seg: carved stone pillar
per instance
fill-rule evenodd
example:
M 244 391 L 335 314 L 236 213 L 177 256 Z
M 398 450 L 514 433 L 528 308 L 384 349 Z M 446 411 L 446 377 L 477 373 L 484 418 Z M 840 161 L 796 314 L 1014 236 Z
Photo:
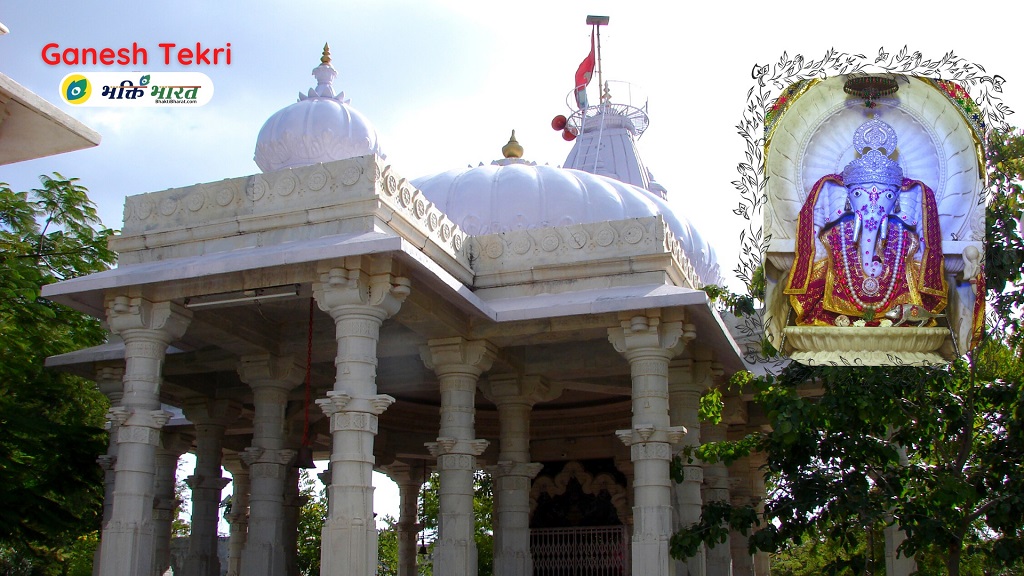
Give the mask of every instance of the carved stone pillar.
M 161 444 L 156 451 L 153 513 L 154 523 L 154 573 L 163 575 L 171 563 L 170 546 L 173 534 L 173 523 L 176 518 L 176 508 L 182 503 L 176 498 L 175 489 L 179 457 L 191 448 L 191 442 L 179 433 L 164 432 L 161 435 Z
M 125 345 L 124 392 L 121 405 L 110 410 L 111 425 L 118 424 L 115 472 L 114 505 L 101 539 L 101 576 L 137 576 L 150 573 L 153 568 L 153 526 L 154 472 L 156 448 L 160 442 L 160 431 L 170 414 L 160 408 L 159 392 L 162 365 L 169 343 L 184 333 L 191 319 L 191 311 L 171 302 L 154 303 L 144 299 L 118 296 L 107 300 L 108 324 L 112 332 L 121 336 Z
M 440 477 L 438 538 L 434 551 L 434 574 L 438 576 L 473 576 L 477 574 L 477 551 L 474 539 L 474 519 L 473 508 L 475 459 L 488 445 L 488 441 L 475 438 L 475 392 L 480 374 L 489 369 L 496 354 L 496 349 L 487 341 L 469 341 L 456 337 L 429 341 L 428 346 L 421 349 L 421 356 L 426 365 L 439 376 L 441 398 L 439 438 L 427 445 L 431 453 L 437 457 Z
M 284 504 L 285 480 L 296 451 L 285 448 L 285 417 L 289 392 L 304 379 L 304 367 L 296 363 L 293 358 L 267 355 L 254 355 L 241 358 L 237 369 L 241 380 L 249 385 L 253 392 L 254 406 L 252 445 L 240 455 L 249 468 L 250 484 L 248 533 L 242 555 L 241 568 L 245 576 L 286 576 L 287 570 L 284 531 Z
M 184 408 L 185 416 L 194 424 L 196 432 L 196 464 L 194 474 L 185 479 L 192 492 L 192 516 L 188 555 L 185 561 L 186 572 L 193 576 L 220 576 L 220 563 L 217 551 L 218 539 L 219 507 L 222 490 L 230 480 L 222 476 L 223 439 L 226 427 L 240 415 L 241 407 L 236 403 L 225 400 L 204 399 L 187 403 Z
M 425 476 L 425 463 L 421 463 L 415 466 L 405 462 L 397 461 L 383 468 L 389 477 L 398 485 L 400 498 L 399 517 L 397 524 L 398 540 L 398 576 L 416 576 L 418 572 L 416 563 L 417 547 L 416 542 L 417 534 L 422 527 L 418 522 L 418 498 L 422 480 Z
M 104 471 L 104 495 L 102 521 L 103 526 L 110 520 L 114 501 L 115 465 L 117 453 L 117 432 L 118 426 L 112 419 L 108 424 L 109 439 L 107 452 L 97 458 L 97 462 Z M 95 380 L 101 393 L 107 397 L 112 408 L 120 406 L 123 393 L 123 384 L 124 370 L 123 366 L 105 366 L 97 369 Z M 98 546 L 94 553 L 93 568 L 93 576 L 99 575 L 100 566 L 100 549 Z
M 673 426 L 683 426 L 685 432 L 680 442 L 672 447 L 674 454 L 687 447 L 700 447 L 699 399 L 711 385 L 711 361 L 677 360 L 669 366 L 669 395 L 670 421 Z M 683 467 L 684 475 L 683 481 L 674 485 L 674 503 L 678 514 L 674 530 L 697 523 L 700 519 L 702 511 L 701 487 L 704 479 L 702 464 L 698 461 L 687 464 L 684 459 Z M 679 576 L 704 576 L 706 572 L 706 549 L 702 544 L 696 555 L 683 561 L 674 560 L 674 575 Z
M 397 312 L 409 291 L 409 280 L 391 275 L 389 262 L 371 262 L 366 258 L 346 259 L 346 268 L 333 268 L 323 274 L 313 288 L 319 307 L 330 314 L 335 321 L 337 346 L 336 379 L 333 390 L 317 402 L 329 418 L 332 435 L 331 482 L 328 489 L 329 513 L 323 530 L 321 574 L 364 576 L 375 574 L 377 567 L 377 534 L 373 514 L 372 466 L 374 462 L 373 445 L 378 426 L 378 417 L 395 399 L 378 393 L 376 384 L 377 348 L 380 327 L 383 321 Z
M 532 407 L 536 402 L 555 398 L 561 391 L 537 376 L 521 377 L 513 376 L 495 376 L 480 384 L 485 396 L 497 405 L 500 431 L 498 464 L 488 470 L 494 479 L 495 506 L 494 553 L 494 575 L 499 576 L 528 576 L 533 574 L 529 527 L 531 481 L 542 468 L 542 464 L 530 462 L 530 418 Z
M 107 453 L 98 457 L 98 462 L 104 470 L 104 489 L 103 524 L 109 521 L 112 513 L 115 476 L 114 466 L 117 455 L 117 434 L 119 425 L 112 419 L 109 423 L 109 441 Z M 123 380 L 125 371 L 123 366 L 105 366 L 97 369 L 95 380 L 101 393 L 108 398 L 111 408 L 120 407 L 123 395 Z
M 632 381 L 632 429 L 616 431 L 616 435 L 630 448 L 634 471 L 634 496 L 632 550 L 632 574 L 669 574 L 670 562 L 668 543 L 672 533 L 672 483 L 669 472 L 671 455 L 670 444 L 678 443 L 686 430 L 680 426 L 669 426 L 668 364 L 670 360 L 681 352 L 687 342 L 695 337 L 694 326 L 680 322 L 661 322 L 658 310 L 622 320 L 620 327 L 609 329 L 609 341 L 629 361 Z
M 704 464 L 704 488 L 702 496 L 705 503 L 716 501 L 728 501 L 730 497 L 728 472 L 726 466 L 720 462 L 715 464 Z M 726 541 L 708 549 L 707 554 L 707 576 L 732 576 L 732 563 L 730 543 L 728 537 Z M 701 428 L 702 439 L 706 442 L 718 442 L 726 440 L 728 425 L 723 422 L 716 424 L 711 424 L 704 422 Z
M 227 516 L 230 528 L 227 576 L 240 576 L 243 550 L 247 539 L 250 491 L 251 487 L 249 468 L 239 455 L 230 455 L 223 459 L 224 468 L 232 475 L 232 486 L 231 509 Z

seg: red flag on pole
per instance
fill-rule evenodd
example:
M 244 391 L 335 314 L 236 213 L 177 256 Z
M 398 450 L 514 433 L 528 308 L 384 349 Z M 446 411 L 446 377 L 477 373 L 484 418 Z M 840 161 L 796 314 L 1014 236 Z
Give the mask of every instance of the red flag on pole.
M 588 107 L 588 102 L 586 92 L 586 88 L 591 80 L 596 64 L 594 37 L 594 32 L 592 28 L 591 41 L 591 49 L 589 54 L 581 63 L 576 71 L 575 80 L 576 99 L 578 107 L 581 109 Z

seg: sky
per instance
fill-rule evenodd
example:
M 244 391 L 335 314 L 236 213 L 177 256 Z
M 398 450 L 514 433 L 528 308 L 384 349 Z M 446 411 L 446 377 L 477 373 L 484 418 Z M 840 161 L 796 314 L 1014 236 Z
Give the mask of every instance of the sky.
M 0 37 L 0 70 L 102 134 L 102 144 L 92 149 L 1 167 L 0 180 L 21 191 L 39 186 L 38 176 L 56 171 L 87 186 L 105 225 L 120 229 L 125 196 L 258 173 L 252 158 L 257 135 L 265 120 L 316 84 L 311 74 L 327 41 L 338 76 L 334 83 L 376 127 L 389 163 L 407 179 L 497 159 L 513 128 L 528 160 L 561 166 L 572 145 L 549 127 L 552 116 L 569 113 L 566 102 L 576 68 L 589 51 L 588 13 L 611 17 L 601 34 L 604 78 L 631 82 L 647 93 L 651 126 L 637 143 L 644 162 L 668 192 L 670 205 L 692 221 L 714 248 L 732 290 L 743 290 L 732 272 L 739 258 L 739 233 L 748 224 L 733 212 L 740 199 L 732 184 L 747 145 L 735 128 L 743 118 L 755 66 L 772 64 L 785 55 L 819 60 L 829 49 L 870 56 L 907 48 L 934 60 L 949 52 L 1004 78 L 1002 101 L 1012 110 L 1024 110 L 1024 67 L 1019 58 L 1019 37 L 1008 23 L 1021 16 L 994 2 L 825 3 L 800 0 L 777 4 L 761 2 L 540 1 L 500 2 L 443 0 L 239 1 L 37 1 L 0 5 L 0 20 L 11 32 Z M 216 88 L 211 102 L 200 108 L 157 109 L 79 108 L 62 103 L 58 90 L 59 80 L 72 71 L 189 71 L 206 73 Z M 148 66 L 77 67 L 44 63 L 41 48 L 52 41 L 65 47 L 118 48 L 138 43 L 150 52 Z M 164 65 L 158 43 L 217 48 L 231 44 L 232 64 L 197 66 Z M 1024 124 L 1019 113 L 1008 118 L 1010 124 Z

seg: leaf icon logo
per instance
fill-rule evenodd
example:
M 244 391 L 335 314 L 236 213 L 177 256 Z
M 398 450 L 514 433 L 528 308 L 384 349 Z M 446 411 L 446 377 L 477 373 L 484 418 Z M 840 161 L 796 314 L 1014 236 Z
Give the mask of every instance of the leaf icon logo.
M 149 74 L 142 76 L 139 82 L 140 87 L 141 86 L 147 86 L 149 83 L 151 78 Z
M 61 94 L 65 101 L 71 104 L 81 104 L 88 100 L 92 93 L 91 86 L 87 78 L 79 73 L 67 76 L 62 83 L 62 89 Z

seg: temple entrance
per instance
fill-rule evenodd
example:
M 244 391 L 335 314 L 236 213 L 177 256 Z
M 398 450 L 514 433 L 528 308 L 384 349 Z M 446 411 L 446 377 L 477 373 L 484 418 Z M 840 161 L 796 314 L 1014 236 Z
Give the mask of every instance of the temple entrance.
M 626 576 L 629 572 L 629 534 L 622 520 L 628 513 L 624 477 L 614 468 L 614 464 L 610 459 L 579 462 L 549 463 L 535 481 L 531 493 L 531 548 L 535 576 Z

